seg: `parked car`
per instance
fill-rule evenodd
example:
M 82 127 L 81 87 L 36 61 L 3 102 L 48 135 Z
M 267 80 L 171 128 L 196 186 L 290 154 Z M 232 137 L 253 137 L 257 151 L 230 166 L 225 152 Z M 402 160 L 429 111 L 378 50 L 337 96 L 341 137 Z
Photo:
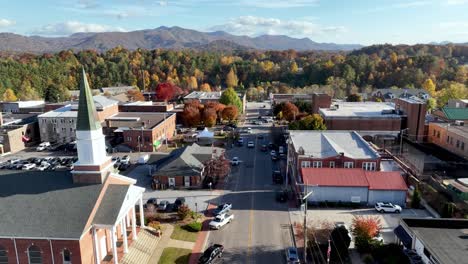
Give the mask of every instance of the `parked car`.
M 297 248 L 293 247 L 288 247 L 286 250 L 286 262 L 289 264 L 296 264 L 300 263 L 299 256 L 298 257 L 298 252 Z
M 230 124 L 226 125 L 234 129 L 237 129 L 237 125 L 233 124 Z
M 242 146 L 244 142 L 243 138 L 239 138 L 237 141 L 237 144 L 240 146 Z
M 257 136 L 258 139 L 263 140 L 264 139 L 264 135 L 262 134 L 261 134 Z
M 157 198 L 151 198 L 147 200 L 146 204 L 151 204 L 157 206 L 158 205 Z
M 246 131 L 248 134 L 252 134 L 252 130 L 249 126 Z
M 209 224 L 209 227 L 212 229 L 219 229 L 221 228 L 232 221 L 234 219 L 234 215 L 232 214 L 228 215 L 230 214 L 223 213 L 225 214 L 220 214 L 215 217 Z
M 248 148 L 254 148 L 255 146 L 254 142 L 253 141 L 249 141 L 247 145 Z
M 14 164 L 19 162 L 22 160 L 15 158 L 17 159 L 12 159 L 7 161 L 11 164 Z
M 278 190 L 276 193 L 276 201 L 281 202 L 286 202 L 288 199 L 287 191 L 285 190 Z
M 379 242 L 384 243 L 384 240 L 380 232 L 378 233 L 376 233 L 378 234 L 371 239 Z
M 379 212 L 383 213 L 388 212 L 386 213 L 392 212 L 399 213 L 403 210 L 402 209 L 399 205 L 395 205 L 391 203 L 379 202 L 375 204 L 375 209 Z
M 165 211 L 166 210 L 169 203 L 167 200 L 163 200 L 159 202 L 158 210 L 163 211 Z
M 270 155 L 272 156 L 276 156 L 276 151 L 275 150 L 271 150 Z
M 40 166 L 36 168 L 38 169 L 37 170 L 43 171 L 48 169 L 50 166 L 50 164 L 46 162 L 42 162 Z
M 217 208 L 215 208 L 213 212 L 215 216 L 216 215 L 224 214 L 230 211 L 232 207 L 232 204 L 230 203 L 223 203 L 225 204 L 218 205 Z
M 118 170 L 123 171 L 124 171 L 131 165 L 127 163 L 122 163 L 118 166 Z
M 26 163 L 28 164 L 24 164 L 22 168 L 22 170 L 30 170 L 36 167 L 37 166 L 33 163 Z
M 201 264 L 209 264 L 213 263 L 214 260 L 217 259 L 221 258 L 224 251 L 224 246 L 220 244 L 215 244 L 207 248 L 199 259 L 198 263 Z
M 283 176 L 282 176 L 281 172 L 282 171 L 276 170 L 272 172 L 272 178 L 274 183 L 277 184 L 282 184 L 283 182 Z
M 148 154 L 140 156 L 138 160 L 138 164 L 142 165 L 147 163 L 149 159 L 149 155 Z
M 240 164 L 240 161 L 238 157 L 233 157 L 231 160 L 231 165 L 236 166 Z
M 279 155 L 284 154 L 284 147 L 283 146 L 279 146 L 279 148 L 278 153 L 281 154 Z
M 184 197 L 179 197 L 175 200 L 173 210 L 175 211 L 179 209 L 180 206 L 184 205 L 186 201 Z
M 124 155 L 121 159 L 121 163 L 124 164 L 130 164 L 130 156 L 128 155 Z
M 267 145 L 262 145 L 260 149 L 261 149 L 262 152 L 267 152 L 268 148 L 267 149 Z
M 51 146 L 50 142 L 44 142 L 40 143 L 38 147 L 36 149 L 37 151 L 41 151 L 45 150 L 49 147 Z

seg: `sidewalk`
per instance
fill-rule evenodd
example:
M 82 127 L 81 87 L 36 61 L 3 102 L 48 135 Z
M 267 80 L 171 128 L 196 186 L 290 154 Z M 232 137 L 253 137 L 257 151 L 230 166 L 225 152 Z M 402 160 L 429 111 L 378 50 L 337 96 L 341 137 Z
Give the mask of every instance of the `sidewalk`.
M 210 219 L 206 219 L 203 223 L 202 230 L 199 234 L 192 250 L 192 254 L 190 255 L 189 264 L 194 264 L 198 263 L 198 260 L 201 254 L 203 253 L 205 245 L 206 242 L 209 234 L 209 225 Z M 211 217 L 211 209 L 215 208 L 215 205 L 211 204 L 210 203 L 207 209 L 208 210 L 207 217 Z
M 150 263 L 158 263 L 164 249 L 168 246 L 168 242 L 171 240 L 170 237 L 174 229 L 175 228 L 171 225 L 167 224 L 161 224 L 164 226 L 164 230 L 162 234 L 161 238 L 156 248 L 151 256 L 149 264 Z

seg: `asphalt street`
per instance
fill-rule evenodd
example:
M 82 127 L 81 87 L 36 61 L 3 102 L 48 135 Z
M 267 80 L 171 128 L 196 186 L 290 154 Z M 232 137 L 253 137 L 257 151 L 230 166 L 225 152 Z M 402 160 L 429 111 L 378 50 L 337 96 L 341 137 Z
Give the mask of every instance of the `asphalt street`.
M 293 244 L 289 227 L 290 223 L 287 204 L 275 202 L 275 191 L 281 187 L 272 183 L 272 170 L 273 162 L 268 152 L 260 152 L 260 145 L 270 142 L 270 124 L 258 125 L 244 125 L 252 128 L 252 134 L 241 134 L 245 142 L 244 146 L 229 149 L 227 153 L 230 158 L 237 156 L 241 161 L 240 165 L 233 168 L 224 194 L 217 199 L 221 202 L 229 202 L 233 204 L 234 221 L 220 230 L 210 231 L 207 245 L 215 243 L 223 244 L 225 248 L 225 253 L 222 258 L 224 263 L 281 263 L 285 260 L 284 249 Z M 248 103 L 247 119 L 256 119 L 259 114 L 264 115 L 268 110 L 268 105 L 264 103 Z M 247 142 L 255 141 L 255 148 L 247 148 Z M 259 133 L 264 135 L 265 139 L 258 139 Z

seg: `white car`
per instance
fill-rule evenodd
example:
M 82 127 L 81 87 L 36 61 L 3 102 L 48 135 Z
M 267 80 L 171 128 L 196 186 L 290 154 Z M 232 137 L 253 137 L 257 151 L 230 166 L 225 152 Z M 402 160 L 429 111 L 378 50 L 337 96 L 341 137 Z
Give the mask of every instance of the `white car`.
M 44 142 L 40 143 L 38 147 L 36 149 L 37 151 L 41 151 L 45 150 L 49 147 L 51 146 L 50 142 Z
M 46 162 L 42 162 L 40 166 L 36 168 L 38 169 L 37 170 L 43 171 L 49 168 L 50 166 L 50 164 Z
M 254 142 L 253 141 L 249 141 L 247 145 L 248 148 L 254 148 L 255 146 Z
M 124 156 L 120 159 L 120 161 L 121 163 L 126 164 L 130 164 L 130 156 L 126 155 Z
M 230 203 L 223 203 L 225 204 L 218 205 L 217 208 L 214 209 L 213 214 L 216 215 L 221 215 L 226 213 L 230 211 L 232 207 L 232 204 Z
M 381 234 L 379 233 L 374 237 L 371 239 L 379 242 L 384 243 L 384 240 Z
M 229 223 L 234 219 L 234 215 L 233 214 L 227 215 L 229 214 L 219 214 L 209 223 L 209 227 L 212 229 L 219 229 L 223 227 L 225 225 Z
M 399 213 L 403 210 L 402 209 L 399 205 L 395 205 L 391 203 L 390 203 L 379 202 L 375 204 L 375 208 L 378 212 L 385 213 L 385 212 L 390 213 Z
M 240 161 L 238 157 L 233 157 L 231 161 L 231 165 L 236 166 L 240 164 Z
M 276 156 L 276 151 L 275 150 L 271 150 L 270 155 L 272 156 Z
M 249 126 L 247 129 L 247 133 L 250 134 L 252 134 L 252 130 Z
M 23 164 L 22 170 L 30 170 L 36 167 L 37 166 L 33 163 L 29 163 L 24 165 Z

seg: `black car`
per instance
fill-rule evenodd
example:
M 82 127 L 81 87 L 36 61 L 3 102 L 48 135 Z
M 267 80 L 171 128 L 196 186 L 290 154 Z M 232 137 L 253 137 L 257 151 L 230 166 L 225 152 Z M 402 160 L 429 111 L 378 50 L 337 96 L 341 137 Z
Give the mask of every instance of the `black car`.
M 157 198 L 151 198 L 147 200 L 146 204 L 151 204 L 157 206 L 158 204 Z
M 260 134 L 260 136 L 259 134 L 257 138 L 261 140 L 262 139 L 264 139 L 264 135 Z
M 174 204 L 174 208 L 172 209 L 177 210 L 178 210 L 178 209 L 181 205 L 185 204 L 185 198 L 183 197 L 179 197 L 175 200 Z
M 276 201 L 281 202 L 286 202 L 288 197 L 287 191 L 283 190 L 279 191 L 277 191 L 276 194 Z
M 233 124 L 228 124 L 226 125 L 234 129 L 237 129 L 237 125 Z
M 198 263 L 201 264 L 209 264 L 214 262 L 216 258 L 221 258 L 224 250 L 224 246 L 219 244 L 214 244 L 205 250 L 203 254 L 199 259 Z
M 120 163 L 119 167 L 118 165 L 118 170 L 123 171 L 125 171 L 130 165 L 126 163 Z
M 272 172 L 273 183 L 274 182 L 276 184 L 282 184 L 283 182 L 283 176 L 282 176 L 280 171 L 278 170 L 276 170 Z

